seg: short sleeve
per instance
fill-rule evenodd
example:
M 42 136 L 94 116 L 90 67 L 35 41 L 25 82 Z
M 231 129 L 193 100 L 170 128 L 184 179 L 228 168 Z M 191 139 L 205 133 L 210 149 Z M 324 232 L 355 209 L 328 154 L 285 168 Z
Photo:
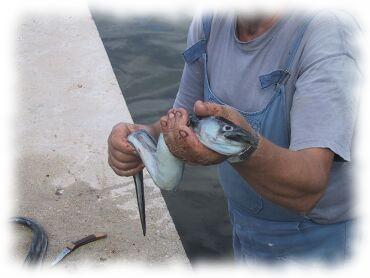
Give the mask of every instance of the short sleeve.
M 200 58 L 193 63 L 189 64 L 185 63 L 178 91 L 173 107 L 180 108 L 178 107 L 184 108 L 189 111 L 189 112 L 193 110 L 194 103 L 198 100 L 203 100 L 203 82 L 204 77 L 203 68 L 203 63 Z M 187 42 L 187 48 L 191 46 L 200 40 L 203 36 L 202 21 L 201 15 L 199 14 L 193 18 L 193 20 L 189 28 Z
M 312 23 L 311 31 L 302 54 L 302 62 L 300 74 L 296 82 L 292 105 L 290 113 L 291 127 L 291 138 L 290 149 L 295 150 L 317 147 L 331 149 L 341 160 L 350 161 L 352 144 L 357 112 L 358 89 L 360 74 L 356 59 L 356 52 L 351 45 L 350 41 L 355 39 L 353 26 L 347 26 L 335 16 L 330 16 Z

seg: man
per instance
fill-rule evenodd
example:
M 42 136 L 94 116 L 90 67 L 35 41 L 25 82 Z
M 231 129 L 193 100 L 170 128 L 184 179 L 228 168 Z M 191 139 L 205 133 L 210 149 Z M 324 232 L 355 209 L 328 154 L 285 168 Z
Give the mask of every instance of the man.
M 327 12 L 309 16 L 296 13 L 286 15 L 268 15 L 252 17 L 232 14 L 196 17 L 190 26 L 188 38 L 188 49 L 183 53 L 186 63 L 174 107 L 155 124 L 148 126 L 120 123 L 114 127 L 108 140 L 109 148 L 109 164 L 118 175 L 131 176 L 142 169 L 143 165 L 126 139 L 129 133 L 143 127 L 156 137 L 163 132 L 166 143 L 173 154 L 187 162 L 206 165 L 219 163 L 219 177 L 227 198 L 233 231 L 233 246 L 236 259 L 272 261 L 291 259 L 316 258 L 333 261 L 347 257 L 348 235 L 352 220 L 351 209 L 351 152 L 356 115 L 355 111 L 356 103 L 355 88 L 359 75 L 354 44 L 356 25 L 349 17 Z M 193 110 L 199 116 L 221 116 L 241 126 L 259 142 L 255 148 L 247 149 L 237 157 L 225 158 L 202 145 L 187 124 L 189 112 Z

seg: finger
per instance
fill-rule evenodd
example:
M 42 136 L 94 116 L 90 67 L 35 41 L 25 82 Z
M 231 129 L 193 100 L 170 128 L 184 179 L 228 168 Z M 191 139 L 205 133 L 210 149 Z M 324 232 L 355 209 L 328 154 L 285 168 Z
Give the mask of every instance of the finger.
M 201 116 L 219 116 L 227 118 L 228 114 L 227 112 L 227 108 L 223 105 L 207 102 L 197 101 L 194 105 L 194 111 L 196 115 Z
M 122 137 L 122 134 L 116 133 L 111 133 L 111 134 L 108 139 L 108 145 L 117 150 L 124 153 L 131 153 L 131 154 L 135 153 L 135 150 L 133 146 L 128 142 L 127 137 Z
M 132 162 L 124 162 L 124 163 L 117 160 L 112 156 L 110 156 L 110 158 L 112 165 L 114 165 L 118 170 L 125 171 L 136 168 L 141 165 L 143 164 L 140 159 Z
M 137 131 L 141 129 L 143 129 L 143 127 L 139 125 L 133 124 L 126 124 L 126 127 L 128 131 L 128 132 L 127 136 L 128 135 L 133 132 Z
M 171 149 L 171 147 L 175 145 L 176 144 L 175 139 L 174 133 L 176 133 L 172 131 L 174 130 L 167 130 L 167 132 L 163 132 L 163 137 L 165 142 L 167 146 Z
M 170 132 L 170 136 L 166 137 L 165 140 L 167 145 L 172 154 L 181 159 L 186 161 L 187 154 L 188 154 L 191 149 L 188 145 L 186 141 L 186 137 L 187 138 L 189 133 L 193 131 L 189 130 L 186 130 L 187 131 L 181 130 L 172 130 L 172 132 Z M 186 129 L 188 129 L 189 128 L 185 126 Z
M 167 132 L 163 134 L 166 144 L 170 146 L 174 144 L 174 136 L 175 118 L 175 109 L 172 109 L 168 111 L 167 118 Z
M 193 110 L 193 111 L 196 115 L 203 116 L 207 116 L 208 110 L 207 112 L 207 107 L 205 106 L 203 101 L 199 100 L 197 100 L 194 105 Z
M 161 128 L 164 140 L 167 146 L 169 146 L 173 145 L 174 141 L 174 139 L 173 130 L 169 128 L 169 121 L 168 116 L 163 116 L 160 121 L 161 124 Z
M 179 140 L 178 144 L 183 146 L 187 152 L 186 156 L 189 161 L 197 161 L 197 163 L 203 165 L 207 165 L 212 164 L 218 161 L 220 161 L 225 157 L 212 150 L 205 146 L 201 143 L 196 135 L 190 127 L 184 126 L 179 131 Z M 185 136 L 183 135 L 188 134 Z
M 144 127 L 139 125 L 128 123 L 120 123 L 116 125 L 115 125 L 112 130 L 108 138 L 108 145 L 111 145 L 116 149 L 122 152 L 131 153 L 135 151 L 132 145 L 130 144 L 129 143 L 127 139 L 128 135 L 135 131 L 139 130 L 143 128 Z
M 183 126 L 178 130 L 176 138 L 176 143 L 180 145 L 191 147 L 200 143 L 199 140 L 196 135 L 192 129 L 185 125 L 186 126 Z
M 128 171 L 123 171 L 123 173 L 127 176 L 132 176 L 136 174 L 142 170 L 143 170 L 145 166 L 143 165 L 139 165 L 139 166 L 133 169 L 127 170 Z
M 140 161 L 140 159 L 137 155 L 125 153 L 123 153 L 109 146 L 108 148 L 108 152 L 109 156 L 113 156 L 116 160 L 121 162 L 122 163 L 126 163 L 131 162 Z
M 175 109 L 171 109 L 171 111 L 170 109 L 167 115 L 168 117 L 168 129 L 171 130 L 174 128 L 175 124 Z
M 109 155 L 108 159 L 108 163 L 109 165 L 116 174 L 120 176 L 126 176 L 124 172 L 125 171 L 120 170 L 117 168 L 115 166 L 112 161 L 111 157 Z
M 192 157 L 192 153 L 197 151 L 198 149 L 196 146 L 200 144 L 200 143 L 196 135 L 192 129 L 185 125 L 180 128 L 180 129 L 176 131 L 175 141 L 174 145 L 179 153 L 181 152 L 181 156 L 182 158 L 187 157 Z
M 175 112 L 175 128 L 177 129 L 181 127 L 182 126 L 186 126 L 188 122 L 188 113 L 185 109 L 181 108 L 177 108 Z
M 161 116 L 160 122 L 162 133 L 168 133 L 168 119 L 167 115 L 162 117 Z
M 108 159 L 108 163 L 112 169 L 117 175 L 122 176 L 132 176 L 136 174 L 144 168 L 144 166 L 142 165 L 140 165 L 137 167 L 126 171 L 120 170 L 119 169 L 115 167 L 110 158 Z

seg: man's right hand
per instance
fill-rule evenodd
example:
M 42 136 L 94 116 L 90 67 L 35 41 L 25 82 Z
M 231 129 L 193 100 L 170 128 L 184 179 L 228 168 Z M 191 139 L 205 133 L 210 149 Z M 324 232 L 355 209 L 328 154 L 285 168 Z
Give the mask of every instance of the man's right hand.
M 144 166 L 140 158 L 131 144 L 127 140 L 128 135 L 133 132 L 140 129 L 147 129 L 147 127 L 143 125 L 138 125 L 127 123 L 119 123 L 113 127 L 113 128 L 108 139 L 108 162 L 110 166 L 117 175 L 122 176 L 132 176 L 136 174 L 144 168 Z

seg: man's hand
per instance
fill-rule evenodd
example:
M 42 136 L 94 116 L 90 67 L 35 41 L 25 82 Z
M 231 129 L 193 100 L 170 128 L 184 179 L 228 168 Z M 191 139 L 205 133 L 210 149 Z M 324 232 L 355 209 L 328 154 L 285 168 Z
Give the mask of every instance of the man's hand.
M 133 176 L 144 168 L 144 166 L 141 160 L 137 155 L 135 150 L 129 142 L 128 143 L 127 137 L 129 134 L 137 130 L 145 128 L 146 127 L 142 125 L 138 125 L 127 123 L 120 123 L 114 126 L 108 139 L 108 162 L 110 166 L 117 175 L 122 176 Z
M 167 115 L 161 118 L 160 122 L 165 141 L 171 152 L 177 157 L 189 163 L 207 165 L 216 164 L 226 159 L 227 157 L 211 150 L 204 146 L 198 139 L 192 129 L 187 126 L 188 118 L 188 114 L 186 110 L 181 108 L 175 109 L 170 109 Z M 199 116 L 221 116 L 248 130 L 250 127 L 243 117 L 236 111 L 225 106 L 211 103 L 205 103 L 201 101 L 197 101 L 194 106 L 194 112 Z

